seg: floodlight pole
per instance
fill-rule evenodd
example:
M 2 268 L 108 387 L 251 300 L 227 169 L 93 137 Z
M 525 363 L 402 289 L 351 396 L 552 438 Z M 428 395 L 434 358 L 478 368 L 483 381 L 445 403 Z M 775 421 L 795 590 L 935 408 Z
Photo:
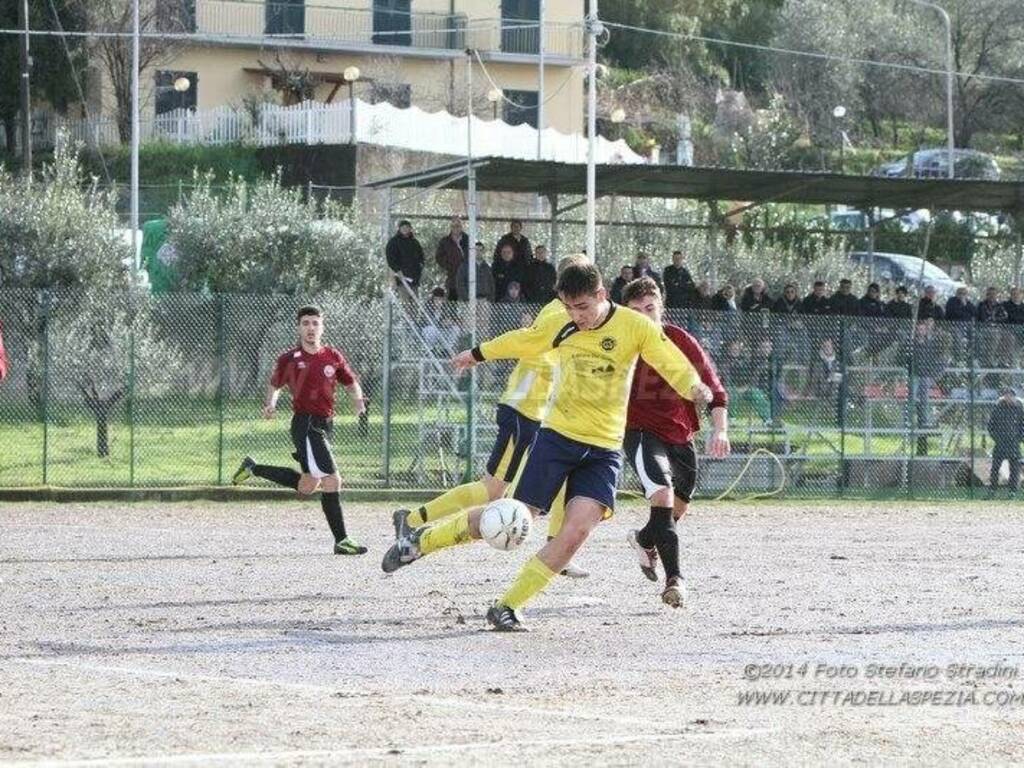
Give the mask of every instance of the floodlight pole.
M 475 347 L 477 343 L 477 264 L 476 244 L 478 237 L 476 172 L 473 164 L 472 141 L 473 95 L 473 79 L 472 70 L 475 51 L 470 48 L 467 52 L 466 84 L 467 88 L 467 203 L 468 225 L 467 281 L 468 297 L 468 328 L 471 347 Z M 467 452 L 465 477 L 467 482 L 474 476 L 476 447 L 475 412 L 475 404 L 477 385 L 477 373 L 474 367 L 470 372 L 470 382 L 467 394 Z
M 18 3 L 18 9 L 20 20 L 24 33 L 20 50 L 21 77 L 20 90 L 20 106 L 22 122 L 22 145 L 21 149 L 22 159 L 22 174 L 27 178 L 32 179 L 32 129 L 30 79 L 31 64 L 29 15 L 28 0 Z
M 545 118 L 545 54 L 546 35 L 545 30 L 546 0 L 539 0 L 539 22 L 538 35 L 539 45 L 538 86 L 537 129 L 537 160 L 542 160 L 542 140 Z
M 932 9 L 940 15 L 945 26 L 946 34 L 946 73 L 947 85 L 946 89 L 947 135 L 947 176 L 951 179 L 955 177 L 954 151 L 955 147 L 953 111 L 954 65 L 951 20 L 947 11 L 941 6 L 927 0 L 908 0 L 912 3 Z
M 596 92 L 597 67 L 596 54 L 598 34 L 603 30 L 599 22 L 598 9 L 598 0 L 590 0 L 590 14 L 586 21 L 588 48 L 588 60 L 587 67 L 588 81 L 587 104 L 588 145 L 587 168 L 587 201 L 586 232 L 587 254 L 590 259 L 596 262 Z
M 133 0 L 132 70 L 131 131 L 131 209 L 130 218 L 132 255 L 135 268 L 139 268 L 138 259 L 139 197 L 139 155 L 140 133 L 140 90 L 139 77 L 140 55 L 140 35 L 139 0 Z

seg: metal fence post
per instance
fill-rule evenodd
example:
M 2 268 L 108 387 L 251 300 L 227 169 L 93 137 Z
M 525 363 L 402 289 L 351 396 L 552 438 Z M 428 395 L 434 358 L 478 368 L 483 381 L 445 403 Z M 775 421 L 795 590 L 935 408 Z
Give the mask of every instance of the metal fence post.
M 976 414 L 975 391 L 976 379 L 975 362 L 977 358 L 977 325 L 976 320 L 972 319 L 969 324 L 970 342 L 967 348 L 969 375 L 969 403 L 968 408 L 970 451 L 969 471 L 968 476 L 969 480 L 968 485 L 970 499 L 974 500 L 975 473 L 976 465 L 975 420 Z
M 223 485 L 223 477 L 225 401 L 226 369 L 225 338 L 225 305 L 226 297 L 222 294 L 216 294 L 215 299 L 215 307 L 217 315 L 217 348 L 218 370 L 217 404 L 218 424 L 218 440 L 217 485 Z
M 135 362 L 136 335 L 135 330 L 135 319 L 131 304 L 129 304 L 129 320 L 131 324 L 129 332 L 129 360 L 128 383 L 127 412 L 129 432 L 129 487 L 134 487 L 135 481 L 135 436 L 134 413 L 134 398 L 136 369 Z
M 43 336 L 43 385 L 41 410 L 43 433 L 42 460 L 42 483 L 45 487 L 48 483 L 48 468 L 49 404 L 50 382 L 50 329 L 51 295 L 48 291 L 44 291 L 40 297 L 42 304 Z
M 846 463 L 845 445 L 846 433 L 846 420 L 848 389 L 848 377 L 846 323 L 846 316 L 839 316 L 839 331 L 840 351 L 839 355 L 840 375 L 837 422 L 840 430 L 840 463 L 838 477 L 837 494 L 840 498 L 844 495 L 848 470 Z
M 384 487 L 390 488 L 391 446 L 391 357 L 393 322 L 392 293 L 389 287 L 384 292 L 384 317 L 385 331 L 383 344 L 382 387 L 383 402 L 382 409 L 382 458 Z

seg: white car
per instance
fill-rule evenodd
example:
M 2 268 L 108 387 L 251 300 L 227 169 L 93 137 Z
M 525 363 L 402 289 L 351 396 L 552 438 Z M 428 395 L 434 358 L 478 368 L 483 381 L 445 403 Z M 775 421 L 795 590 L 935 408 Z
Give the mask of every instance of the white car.
M 849 259 L 860 266 L 871 269 L 872 279 L 877 282 L 905 286 L 916 293 L 922 293 L 926 285 L 934 286 L 938 295 L 945 298 L 951 296 L 961 287 L 967 287 L 965 283 L 955 280 L 939 267 L 918 257 L 912 255 L 881 252 L 870 253 L 863 251 L 854 251 L 849 254 Z

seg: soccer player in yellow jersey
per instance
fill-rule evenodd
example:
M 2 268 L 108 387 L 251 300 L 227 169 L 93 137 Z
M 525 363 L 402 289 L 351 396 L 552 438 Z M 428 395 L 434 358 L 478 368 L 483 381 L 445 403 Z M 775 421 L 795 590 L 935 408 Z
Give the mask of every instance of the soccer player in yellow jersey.
M 596 266 L 580 263 L 565 268 L 556 287 L 569 316 L 569 322 L 554 314 L 528 328 L 507 333 L 455 356 L 451 363 L 460 372 L 488 359 L 530 358 L 554 349 L 558 357 L 559 381 L 514 493 L 536 515 L 546 514 L 561 486 L 566 483 L 566 514 L 563 526 L 523 568 L 509 590 L 488 610 L 487 620 L 497 631 L 524 631 L 519 609 L 545 588 L 552 578 L 569 562 L 597 524 L 611 515 L 622 464 L 621 452 L 633 367 L 640 356 L 684 398 L 706 402 L 711 395 L 688 360 L 654 323 L 637 312 L 611 304 Z M 480 538 L 479 526 L 480 510 L 471 510 L 419 529 L 389 549 L 382 565 L 386 571 L 395 570 L 433 552 Z
M 519 474 L 524 459 L 539 428 L 551 394 L 556 356 L 550 350 L 536 357 L 520 359 L 510 375 L 496 410 L 498 433 L 483 478 L 454 487 L 415 510 L 398 509 L 392 514 L 396 541 L 410 535 L 414 529 L 468 509 L 476 508 L 503 496 L 509 486 Z M 543 306 L 533 323 L 544 322 L 553 315 L 559 316 L 564 324 L 569 318 L 561 302 L 556 299 Z M 564 500 L 560 494 L 551 513 L 550 531 L 556 531 L 561 524 Z M 582 578 L 590 574 L 570 562 L 560 571 L 563 576 Z M 559 272 L 574 263 L 586 263 L 586 257 L 576 255 L 563 258 L 559 264 Z

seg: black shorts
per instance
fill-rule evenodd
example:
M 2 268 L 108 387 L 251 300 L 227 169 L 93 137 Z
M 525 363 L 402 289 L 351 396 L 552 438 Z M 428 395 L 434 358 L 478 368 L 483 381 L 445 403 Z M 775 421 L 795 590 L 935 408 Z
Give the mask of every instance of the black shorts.
M 498 434 L 486 467 L 487 473 L 499 480 L 510 483 L 514 480 L 524 457 L 533 442 L 539 428 L 539 422 L 527 418 L 508 405 L 498 404 L 496 411 L 496 421 L 498 428 Z
M 330 476 L 337 471 L 330 444 L 333 431 L 333 420 L 318 416 L 297 413 L 292 416 L 290 431 L 295 451 L 292 455 L 300 465 L 303 473 L 318 478 Z
M 528 455 L 522 475 L 513 494 L 514 498 L 546 514 L 562 487 L 566 487 L 566 504 L 578 497 L 588 498 L 606 507 L 605 517 L 609 517 L 614 509 L 616 490 L 622 467 L 622 456 L 620 451 L 589 445 L 564 436 L 548 428 L 540 428 Z
M 687 503 L 692 500 L 697 478 L 697 456 L 692 442 L 680 445 L 667 444 L 651 432 L 631 429 L 626 432 L 622 450 L 633 467 L 643 487 L 645 496 L 648 499 L 662 487 L 672 487 L 677 498 Z

